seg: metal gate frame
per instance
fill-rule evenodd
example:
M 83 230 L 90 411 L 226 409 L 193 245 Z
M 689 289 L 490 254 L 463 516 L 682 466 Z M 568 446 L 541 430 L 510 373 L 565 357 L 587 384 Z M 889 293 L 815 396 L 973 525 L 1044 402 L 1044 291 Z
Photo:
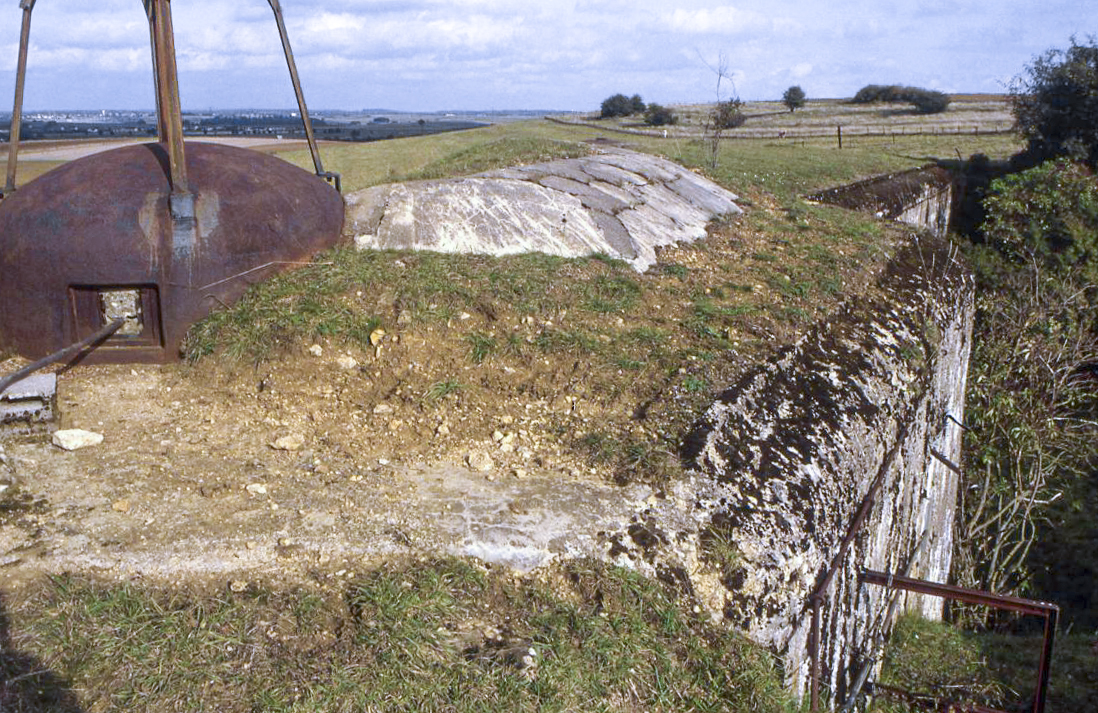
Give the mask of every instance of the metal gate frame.
M 861 583 L 918 593 L 1030 615 L 1044 617 L 1044 634 L 1042 652 L 1039 664 L 1032 713 L 1044 713 L 1050 674 L 1051 658 L 1060 606 L 1051 603 L 991 593 L 957 586 L 931 582 L 910 577 L 870 570 L 863 570 L 859 578 Z M 1001 710 L 970 704 L 956 704 L 962 710 L 974 713 L 1007 713 Z

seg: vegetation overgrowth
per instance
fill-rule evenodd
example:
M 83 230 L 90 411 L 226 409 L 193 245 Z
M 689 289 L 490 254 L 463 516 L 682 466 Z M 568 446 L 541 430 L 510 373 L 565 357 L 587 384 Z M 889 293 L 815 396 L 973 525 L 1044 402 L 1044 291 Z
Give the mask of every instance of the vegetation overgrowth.
M 924 114 L 931 114 L 943 112 L 947 109 L 951 101 L 948 95 L 940 91 L 896 85 L 867 85 L 856 93 L 851 102 L 857 104 L 863 104 L 887 102 L 904 102 L 913 104 L 917 113 Z
M 210 709 L 231 710 L 569 710 L 789 710 L 768 656 L 690 616 L 690 602 L 634 575 L 585 563 L 566 570 L 557 586 L 513 581 L 470 564 L 446 560 L 377 569 L 332 596 L 255 588 L 191 596 L 63 578 L 0 613 L 0 645 L 20 655 L 5 657 L 0 701 L 16 711 L 65 710 L 71 689 L 96 710 Z M 458 334 L 472 362 L 564 355 L 597 363 L 606 392 L 648 382 L 668 390 L 674 404 L 656 447 L 621 432 L 592 432 L 581 439 L 593 458 L 658 470 L 661 452 L 674 450 L 682 426 L 732 374 L 729 357 L 748 360 L 777 330 L 802 328 L 839 303 L 858 269 L 886 257 L 890 228 L 869 217 L 804 202 L 807 192 L 960 154 L 980 153 L 1003 160 L 1022 146 L 1016 137 L 979 132 L 960 135 L 906 135 L 849 139 L 841 150 L 827 137 L 785 142 L 771 138 L 717 142 L 714 154 L 700 136 L 630 136 L 629 144 L 693 167 L 740 194 L 749 212 L 734 224 L 715 225 L 715 235 L 732 243 L 740 235 L 766 239 L 742 263 L 718 260 L 719 270 L 700 270 L 688 261 L 667 261 L 643 277 L 603 255 L 575 261 L 533 256 L 510 259 L 333 251 L 308 268 L 273 279 L 195 329 L 188 341 L 191 357 L 218 354 L 252 364 L 321 338 L 367 344 L 382 318 L 362 309 L 354 295 L 397 283 L 415 320 L 444 322 L 462 310 L 483 307 L 485 299 L 536 315 L 579 314 L 578 323 L 520 343 L 489 333 Z M 467 174 L 509 165 L 584 155 L 593 140 L 621 140 L 605 129 L 537 121 L 422 138 L 325 147 L 328 167 L 342 173 L 347 191 L 393 181 Z M 987 308 L 1009 293 L 1049 296 L 1047 283 L 1011 272 L 1025 261 L 1003 261 L 990 240 L 972 251 L 985 282 L 1003 291 L 986 293 L 982 325 L 1008 324 L 1033 344 L 1082 329 L 1079 313 L 1048 308 L 1031 319 L 1006 311 L 996 323 Z M 499 662 L 504 642 L 530 643 L 540 656 L 535 673 Z M 1029 250 L 1027 227 L 1004 217 L 1004 242 Z M 442 380 L 424 389 L 425 398 L 439 399 L 472 386 Z M 1051 293 L 1066 299 L 1090 294 L 1064 276 Z M 1000 374 L 991 369 L 972 379 L 997 399 Z M 1029 410 L 1053 428 L 1061 411 L 1039 410 L 1018 399 L 1010 407 Z M 646 307 L 656 299 L 681 306 L 654 322 Z M 493 632 L 465 647 L 461 626 Z M 296 151 L 286 158 L 307 166 L 308 154 Z M 984 410 L 985 418 L 1002 418 L 995 405 Z M 1054 259 L 1041 275 L 1064 270 Z M 1091 502 L 1083 489 L 1072 503 Z M 993 189 L 1009 197 L 1012 184 Z M 1037 431 L 1024 435 L 1044 444 Z

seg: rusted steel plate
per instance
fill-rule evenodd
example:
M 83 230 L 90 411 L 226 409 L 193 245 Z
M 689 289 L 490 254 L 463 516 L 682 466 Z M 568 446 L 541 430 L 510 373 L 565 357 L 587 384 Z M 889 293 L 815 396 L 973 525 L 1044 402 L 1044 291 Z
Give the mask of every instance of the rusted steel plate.
M 274 156 L 223 145 L 187 141 L 186 168 L 194 204 L 194 221 L 173 220 L 169 204 L 168 155 L 162 143 L 128 146 L 73 161 L 34 180 L 0 202 L 0 343 L 31 359 L 52 353 L 95 332 L 119 304 L 136 305 L 143 327 L 114 337 L 91 356 L 97 361 L 176 361 L 185 331 L 218 304 L 236 301 L 250 284 L 282 268 L 275 263 L 300 261 L 340 241 L 345 207 L 341 196 L 325 181 Z

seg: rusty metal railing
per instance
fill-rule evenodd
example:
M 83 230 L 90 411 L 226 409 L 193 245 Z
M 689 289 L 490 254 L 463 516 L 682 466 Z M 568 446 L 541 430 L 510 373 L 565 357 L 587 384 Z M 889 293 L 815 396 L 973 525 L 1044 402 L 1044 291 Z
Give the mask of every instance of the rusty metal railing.
M 928 595 L 1015 612 L 1027 615 L 1041 616 L 1044 620 L 1044 635 L 1041 657 L 1038 664 L 1037 679 L 1031 713 L 1044 713 L 1051 668 L 1051 659 L 1059 610 L 1057 604 L 998 594 L 951 585 L 936 583 L 905 576 L 870 570 L 864 570 L 859 579 L 862 583 Z M 1000 710 L 961 702 L 947 701 L 947 706 L 975 713 L 1006 713 Z
M 863 499 L 837 551 L 820 581 L 809 598 L 809 604 L 811 611 L 811 625 L 808 644 L 810 660 L 810 710 L 815 713 L 820 709 L 820 657 L 821 611 L 832 582 L 842 565 L 851 546 L 867 520 L 888 473 L 897 458 L 908 431 L 908 424 L 905 420 L 899 430 L 894 444 L 881 464 L 875 478 Z

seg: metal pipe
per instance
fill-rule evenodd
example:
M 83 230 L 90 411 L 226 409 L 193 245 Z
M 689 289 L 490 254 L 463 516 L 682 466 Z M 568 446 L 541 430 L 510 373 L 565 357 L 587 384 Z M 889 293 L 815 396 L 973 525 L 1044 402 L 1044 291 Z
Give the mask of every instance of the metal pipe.
M 951 585 L 936 583 L 901 575 L 869 570 L 865 570 L 861 573 L 860 580 L 865 583 L 900 588 L 909 591 L 937 596 L 973 604 L 986 605 L 1001 609 L 1045 617 L 1050 611 L 1058 611 L 1058 606 L 1051 603 L 992 593 Z
M 861 503 L 823 577 L 810 596 L 809 601 L 812 608 L 812 633 L 816 637 L 815 645 L 811 647 L 811 691 L 812 697 L 811 710 L 815 713 L 819 705 L 819 688 L 820 666 L 819 658 L 820 608 L 830 585 L 854 540 L 859 533 L 872 510 L 874 503 L 887 475 L 899 454 L 901 446 L 906 439 L 909 428 L 909 422 L 905 420 L 898 431 L 895 442 L 881 464 L 875 477 Z
M 33 373 L 52 364 L 69 358 L 86 348 L 97 346 L 116 332 L 125 322 L 125 318 L 120 317 L 88 337 L 55 353 L 41 359 L 5 377 L 0 380 L 0 396 L 4 393 L 9 387 L 21 381 Z
M 36 0 L 20 0 L 20 6 L 23 11 L 22 26 L 16 78 L 15 96 L 9 134 L 9 144 L 6 181 L 2 195 L 10 194 L 16 190 L 16 179 L 18 147 L 20 138 L 22 111 L 29 44 L 29 37 L 31 22 L 31 16 Z
M 820 674 L 819 648 L 821 623 L 820 618 L 821 596 L 814 596 L 811 600 L 812 613 L 811 626 L 809 637 L 810 660 L 810 713 L 815 713 L 819 710 L 820 698 L 820 688 L 819 684 Z
M 327 177 L 323 167 L 321 158 L 308 111 L 297 68 L 284 21 L 280 0 L 268 0 L 274 13 L 297 101 L 309 147 L 317 176 Z
M 172 194 L 189 194 L 189 188 L 186 169 L 178 78 L 170 4 L 170 0 L 146 0 L 146 9 L 149 14 L 152 27 L 154 61 L 157 78 L 156 86 L 158 102 L 158 126 L 167 134 L 160 139 L 166 144 L 169 159 Z
M 1044 642 L 1039 666 L 1034 707 L 1034 713 L 1044 713 L 1047 691 L 1050 679 L 1050 670 L 1052 654 L 1058 617 L 1058 608 L 1054 607 L 1048 613 L 1045 620 Z
M 152 61 L 157 120 L 157 133 L 158 141 L 167 142 L 168 130 L 164 118 L 162 107 L 159 68 L 156 48 L 157 42 L 157 37 L 154 20 L 155 16 L 155 11 L 152 5 L 153 0 L 142 0 L 149 24 L 151 61 Z

